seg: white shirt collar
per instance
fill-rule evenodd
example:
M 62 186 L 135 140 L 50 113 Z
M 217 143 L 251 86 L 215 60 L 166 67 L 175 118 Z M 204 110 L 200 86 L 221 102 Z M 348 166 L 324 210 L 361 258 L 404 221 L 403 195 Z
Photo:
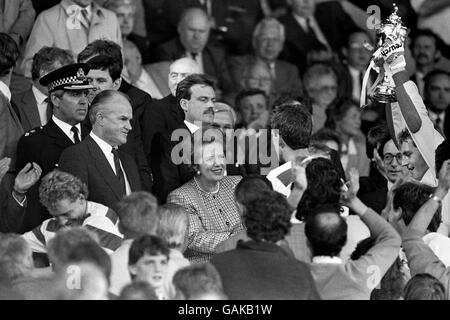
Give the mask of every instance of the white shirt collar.
M 37 87 L 33 85 L 32 87 L 32 91 L 36 100 L 37 104 L 43 104 L 45 100 L 46 98 L 47 100 L 48 96 L 41 92 Z
M 191 133 L 192 134 L 196 132 L 200 127 L 199 127 L 196 125 L 191 123 L 186 120 L 184 120 L 184 122 L 188 128 Z
M 9 87 L 2 81 L 0 81 L 0 92 L 9 100 L 7 101 L 11 101 L 11 92 Z
M 52 114 L 52 119 L 59 128 L 73 141 L 71 142 L 75 142 L 73 135 L 73 132 L 71 131 L 72 127 L 73 126 L 59 119 L 53 115 Z M 79 123 L 74 126 L 78 129 L 78 133 L 81 134 L 81 124 Z
M 93 133 L 91 130 L 90 135 L 100 148 L 104 154 L 107 159 L 111 154 L 113 147 L 105 141 Z
M 342 264 L 343 262 L 341 258 L 334 256 L 336 257 L 324 256 L 317 256 L 312 258 L 312 262 L 314 263 L 323 264 Z
M 293 12 L 293 16 L 295 20 L 299 23 L 302 28 L 306 31 L 307 27 L 307 17 L 303 17 L 298 15 L 294 13 Z M 309 17 L 310 19 L 312 18 L 310 17 Z

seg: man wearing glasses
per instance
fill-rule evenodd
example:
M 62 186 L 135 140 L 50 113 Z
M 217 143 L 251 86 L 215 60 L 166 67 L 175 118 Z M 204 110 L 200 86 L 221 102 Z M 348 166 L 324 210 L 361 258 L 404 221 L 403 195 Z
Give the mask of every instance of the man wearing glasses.
M 379 213 L 384 209 L 387 203 L 387 194 L 397 180 L 402 176 L 406 169 L 407 168 L 402 166 L 403 156 L 396 146 L 393 140 L 387 135 L 380 140 L 376 150 L 381 159 L 381 161 L 377 167 L 380 172 L 385 178 L 386 182 L 376 187 L 371 190 L 367 190 L 368 188 L 361 190 L 358 196 L 362 202 Z

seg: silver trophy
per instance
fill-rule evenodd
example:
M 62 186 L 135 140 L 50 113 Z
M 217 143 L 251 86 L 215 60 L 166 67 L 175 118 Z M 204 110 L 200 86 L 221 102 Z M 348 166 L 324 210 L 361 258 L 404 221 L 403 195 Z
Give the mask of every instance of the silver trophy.
M 393 5 L 394 11 L 387 19 L 382 21 L 376 28 L 376 41 L 377 49 L 385 47 L 385 50 L 389 50 L 389 45 L 385 45 L 393 42 L 399 40 L 404 43 L 410 30 L 404 26 L 402 22 L 401 17 L 397 15 L 398 9 L 395 3 Z M 390 103 L 396 101 L 395 86 L 392 78 L 386 70 L 389 66 L 385 65 L 385 61 L 379 57 L 375 56 L 375 63 L 378 67 L 380 71 L 374 90 L 368 95 L 373 99 L 381 103 Z

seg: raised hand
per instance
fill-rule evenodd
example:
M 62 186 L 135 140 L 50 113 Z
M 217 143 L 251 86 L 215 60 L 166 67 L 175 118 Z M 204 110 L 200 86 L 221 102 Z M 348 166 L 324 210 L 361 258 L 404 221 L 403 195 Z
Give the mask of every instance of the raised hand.
M 28 190 L 30 188 L 39 180 L 42 170 L 39 165 L 33 162 L 32 164 L 28 163 L 17 175 L 15 179 L 14 186 L 14 191 L 20 194 L 25 194 Z
M 9 169 L 11 161 L 11 158 L 9 158 L 5 157 L 0 160 L 0 182 L 1 182 L 4 176 L 7 172 Z
M 341 197 L 341 201 L 345 204 L 347 204 L 356 198 L 356 196 L 359 190 L 359 173 L 357 169 L 355 168 L 351 168 L 349 172 L 349 181 L 345 183 L 342 190 Z

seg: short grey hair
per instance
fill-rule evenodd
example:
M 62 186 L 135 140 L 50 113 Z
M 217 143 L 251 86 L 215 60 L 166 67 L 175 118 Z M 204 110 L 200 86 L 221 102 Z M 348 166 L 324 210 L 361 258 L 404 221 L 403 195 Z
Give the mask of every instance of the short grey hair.
M 253 40 L 254 40 L 258 37 L 259 37 L 264 27 L 269 26 L 274 26 L 278 28 L 280 35 L 284 42 L 285 36 L 285 29 L 284 25 L 280 23 L 277 19 L 270 17 L 266 17 L 261 20 L 256 26 L 253 32 Z

